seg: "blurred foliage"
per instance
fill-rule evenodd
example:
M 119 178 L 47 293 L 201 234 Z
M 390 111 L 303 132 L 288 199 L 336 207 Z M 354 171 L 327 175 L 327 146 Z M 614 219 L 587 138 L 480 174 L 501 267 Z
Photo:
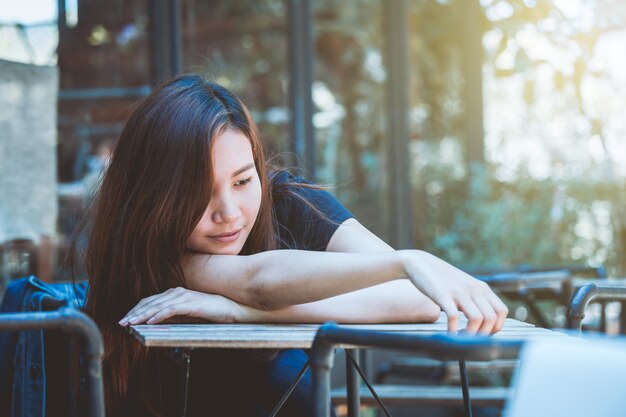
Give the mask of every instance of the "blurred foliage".
M 568 3 L 548 0 L 483 0 L 483 28 L 475 28 L 490 36 L 490 42 L 484 42 L 484 83 L 491 83 L 492 90 L 485 88 L 486 135 L 498 135 L 498 142 L 517 150 L 518 165 L 511 165 L 509 160 L 492 158 L 503 150 L 490 143 L 485 163 L 468 168 L 464 158 L 467 140 L 465 136 L 462 88 L 464 82 L 462 25 L 464 5 L 462 1 L 413 2 L 410 18 L 412 30 L 411 46 L 412 68 L 412 107 L 410 111 L 413 133 L 411 146 L 414 219 L 414 233 L 418 245 L 456 264 L 472 267 L 481 266 L 506 267 L 519 265 L 606 264 L 612 274 L 624 274 L 626 270 L 624 251 L 626 228 L 624 178 L 620 176 L 610 145 L 608 125 L 621 115 L 614 108 L 602 113 L 588 91 L 590 79 L 612 83 L 611 75 L 602 66 L 591 62 L 603 34 L 624 29 L 626 22 L 625 8 L 607 0 Z M 550 163 L 546 173 L 539 175 L 531 167 L 535 155 L 523 153 L 525 136 L 543 137 L 542 157 Z M 600 140 L 604 153 L 598 160 L 576 163 L 591 140 Z M 493 103 L 505 96 L 507 89 L 513 90 L 513 99 L 521 98 L 525 111 L 512 114 L 519 108 L 505 101 L 494 108 Z M 551 130 L 556 131 L 564 146 L 551 142 Z M 556 56 L 547 58 L 537 50 L 548 51 Z M 547 84 L 541 79 L 551 73 L 552 82 Z M 519 126 L 508 125 L 507 117 L 514 120 Z
M 487 267 L 514 267 L 520 265 L 561 265 L 584 264 L 597 265 L 605 263 L 615 266 L 616 255 L 609 252 L 607 247 L 611 238 L 611 229 L 608 219 L 611 213 L 612 197 L 617 190 L 609 184 L 593 184 L 586 182 L 571 182 L 566 184 L 552 179 L 537 180 L 527 173 L 520 173 L 515 182 L 498 181 L 492 167 L 476 163 L 470 170 L 471 175 L 461 178 L 454 178 L 445 167 L 438 170 L 430 166 L 419 174 L 426 192 L 424 204 L 425 210 L 423 231 L 427 249 L 454 263 L 468 268 Z

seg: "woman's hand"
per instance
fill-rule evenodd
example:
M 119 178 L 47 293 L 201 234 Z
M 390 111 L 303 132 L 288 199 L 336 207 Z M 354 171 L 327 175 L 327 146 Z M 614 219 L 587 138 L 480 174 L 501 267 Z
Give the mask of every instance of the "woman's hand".
M 488 334 L 497 332 L 501 329 L 508 313 L 508 309 L 487 284 L 474 278 L 440 259 L 426 252 L 415 250 L 403 250 L 405 270 L 407 276 L 417 288 L 439 305 L 448 318 L 448 330 L 453 332 L 458 330 L 459 310 L 463 312 L 468 319 L 467 332 Z
M 179 320 L 182 316 L 186 319 L 191 318 L 220 323 L 234 322 L 241 312 L 242 306 L 226 297 L 214 294 L 208 294 L 179 287 L 170 289 L 164 292 L 143 299 L 118 322 L 122 326 L 141 324 L 154 324 L 168 320 Z

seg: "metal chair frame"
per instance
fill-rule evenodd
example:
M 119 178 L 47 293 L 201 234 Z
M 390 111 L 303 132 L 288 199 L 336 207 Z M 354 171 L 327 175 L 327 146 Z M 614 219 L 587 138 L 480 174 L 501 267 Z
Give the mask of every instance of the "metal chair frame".
M 592 302 L 599 302 L 603 304 L 612 301 L 621 301 L 620 334 L 626 334 L 626 287 L 602 286 L 591 283 L 578 288 L 571 298 L 568 309 L 567 316 L 567 328 L 582 331 L 582 321 L 585 316 L 585 311 L 588 305 Z M 602 320 L 602 327 L 604 327 L 604 304 L 602 310 L 603 315 Z
M 464 364 L 464 360 L 481 361 L 489 361 L 497 359 L 512 359 L 517 358 L 523 342 L 511 340 L 501 340 L 480 336 L 456 335 L 414 335 L 352 329 L 339 326 L 334 323 L 325 323 L 318 331 L 314 340 L 311 355 L 313 379 L 314 413 L 315 417 L 330 417 L 330 372 L 333 366 L 334 358 L 334 348 L 339 345 L 345 345 L 374 348 L 386 348 L 413 352 L 432 359 L 443 360 L 459 360 L 462 379 L 465 410 L 466 415 L 471 417 L 472 413 L 467 380 Z M 358 415 L 359 400 L 358 395 L 348 392 L 349 415 L 354 416 Z M 382 408 L 388 413 L 381 401 L 378 401 Z M 353 365 L 359 370 L 358 365 L 353 361 Z M 348 389 L 357 383 L 348 384 Z
M 62 308 L 52 312 L 14 313 L 0 314 L 0 331 L 13 331 L 47 329 L 57 329 L 77 337 L 81 342 L 85 357 L 89 399 L 88 414 L 94 417 L 105 417 L 104 392 L 102 378 L 103 339 L 95 322 L 85 314 L 75 309 L 69 308 Z

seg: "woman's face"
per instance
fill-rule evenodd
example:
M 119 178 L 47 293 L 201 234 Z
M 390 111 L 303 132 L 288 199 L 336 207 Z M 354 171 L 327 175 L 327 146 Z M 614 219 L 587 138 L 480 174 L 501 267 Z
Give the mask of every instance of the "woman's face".
M 214 140 L 212 152 L 212 161 L 214 177 L 213 189 L 209 204 L 199 222 L 188 239 L 187 244 L 188 249 L 201 253 L 212 254 L 227 254 L 234 255 L 239 254 L 245 243 L 255 222 L 261 204 L 261 186 L 254 161 L 252 149 L 249 139 L 238 131 L 228 129 Z

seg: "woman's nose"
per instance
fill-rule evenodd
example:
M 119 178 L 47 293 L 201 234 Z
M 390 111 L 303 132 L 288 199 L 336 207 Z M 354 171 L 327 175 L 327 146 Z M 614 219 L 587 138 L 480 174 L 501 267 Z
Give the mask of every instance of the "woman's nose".
M 230 223 L 235 221 L 241 216 L 241 212 L 236 200 L 230 196 L 225 195 L 217 198 L 216 205 L 214 210 L 212 214 L 212 218 L 213 222 L 218 223 Z

